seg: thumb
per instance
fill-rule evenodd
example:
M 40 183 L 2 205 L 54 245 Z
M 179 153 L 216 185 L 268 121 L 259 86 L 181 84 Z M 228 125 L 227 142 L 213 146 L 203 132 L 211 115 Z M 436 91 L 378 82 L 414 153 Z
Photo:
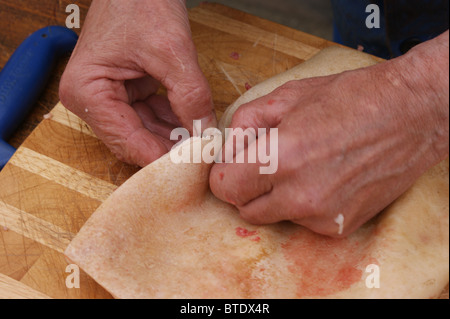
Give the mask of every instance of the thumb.
M 233 128 L 240 128 L 244 129 L 251 128 L 255 129 L 262 128 L 268 129 L 277 127 L 281 122 L 284 115 L 292 109 L 294 105 L 293 102 L 294 100 L 288 97 L 292 93 L 290 88 L 281 87 L 269 94 L 242 105 L 238 108 L 232 116 L 230 127 Z
M 278 95 L 272 93 L 268 95 L 252 101 L 239 107 L 232 116 L 231 124 L 228 126 L 235 131 L 229 132 L 225 131 L 225 143 L 223 149 L 226 150 L 233 150 L 233 156 L 234 156 L 248 146 L 248 144 L 239 145 L 233 146 L 235 136 L 242 139 L 242 135 L 251 133 L 258 137 L 259 129 L 265 129 L 266 131 L 272 128 L 276 128 L 280 124 L 283 117 L 291 108 L 292 103 L 288 103 L 285 99 L 280 99 Z M 226 152 L 223 153 L 223 160 L 225 161 Z M 234 130 L 239 128 L 242 129 L 242 132 Z

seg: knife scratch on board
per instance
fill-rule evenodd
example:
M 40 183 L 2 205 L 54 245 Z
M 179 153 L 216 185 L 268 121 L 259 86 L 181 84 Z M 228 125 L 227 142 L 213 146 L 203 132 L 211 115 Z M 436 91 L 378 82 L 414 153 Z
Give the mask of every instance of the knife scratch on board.
M 242 95 L 242 93 L 241 91 L 234 80 L 233 79 L 225 69 L 220 63 L 217 63 L 221 70 L 228 80 L 233 86 L 235 89 L 239 94 L 240 95 Z
M 260 41 L 263 36 L 261 35 L 260 35 L 257 40 L 253 43 L 252 47 L 254 48 L 255 47 L 259 44 Z
M 276 32 L 275 35 L 273 44 L 273 48 L 272 65 L 272 69 L 274 74 L 277 74 L 275 73 L 276 59 L 276 48 L 278 39 L 278 35 Z

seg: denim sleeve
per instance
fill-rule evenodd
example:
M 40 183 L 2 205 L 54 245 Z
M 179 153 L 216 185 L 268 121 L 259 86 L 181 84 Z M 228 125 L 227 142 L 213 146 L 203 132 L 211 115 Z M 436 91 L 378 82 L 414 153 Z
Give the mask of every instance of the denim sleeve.
M 364 47 L 364 51 L 386 59 L 394 58 L 405 53 L 413 46 L 438 36 L 449 28 L 449 0 L 340 0 L 331 0 L 334 13 L 334 41 L 356 49 L 360 45 Z M 366 7 L 371 4 L 377 4 L 380 9 L 380 28 L 369 29 L 366 25 L 366 19 L 370 13 L 366 13 Z

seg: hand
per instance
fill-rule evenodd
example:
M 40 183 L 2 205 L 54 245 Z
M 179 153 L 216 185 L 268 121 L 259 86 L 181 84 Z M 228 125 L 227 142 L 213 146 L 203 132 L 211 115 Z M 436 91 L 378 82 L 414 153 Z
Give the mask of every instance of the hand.
M 211 189 L 218 198 L 236 205 L 244 219 L 255 224 L 267 224 L 285 220 L 293 221 L 321 234 L 338 237 L 348 235 L 385 208 L 409 188 L 424 171 L 448 156 L 449 109 L 448 94 L 448 32 L 438 39 L 414 49 L 406 56 L 369 68 L 326 77 L 290 82 L 266 96 L 242 106 L 233 117 L 231 128 L 278 128 L 278 171 L 272 175 L 259 175 L 260 164 L 243 164 L 229 163 L 213 165 L 210 177 Z M 255 146 L 256 141 L 243 151 Z M 343 227 L 340 232 L 340 221 Z
M 201 120 L 208 127 L 217 125 L 209 86 L 197 63 L 197 54 L 191 37 L 190 28 L 184 0 L 93 0 L 81 36 L 60 82 L 60 97 L 63 104 L 89 124 L 95 133 L 111 150 L 120 159 L 129 163 L 144 166 L 157 159 L 171 149 L 174 143 L 169 137 L 173 128 L 183 126 L 192 131 L 193 120 Z M 155 94 L 160 86 L 160 82 L 167 90 L 167 98 Z

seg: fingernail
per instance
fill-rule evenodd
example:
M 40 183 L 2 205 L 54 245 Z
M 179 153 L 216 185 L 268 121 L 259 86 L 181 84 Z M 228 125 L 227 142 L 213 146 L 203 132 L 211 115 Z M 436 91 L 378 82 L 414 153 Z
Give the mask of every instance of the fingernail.
M 197 120 L 194 120 L 193 131 L 193 136 L 196 137 L 201 137 L 203 132 L 208 129 L 211 128 L 217 128 L 217 119 L 216 115 L 214 111 L 212 111 L 210 115 L 201 119 Z

